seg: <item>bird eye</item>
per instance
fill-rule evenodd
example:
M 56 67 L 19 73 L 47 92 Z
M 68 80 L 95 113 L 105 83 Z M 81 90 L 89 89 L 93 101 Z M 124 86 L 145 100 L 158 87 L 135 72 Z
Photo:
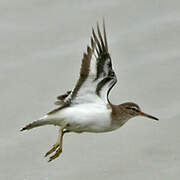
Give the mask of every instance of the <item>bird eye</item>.
M 131 108 L 132 110 L 138 112 L 138 109 L 135 107 Z

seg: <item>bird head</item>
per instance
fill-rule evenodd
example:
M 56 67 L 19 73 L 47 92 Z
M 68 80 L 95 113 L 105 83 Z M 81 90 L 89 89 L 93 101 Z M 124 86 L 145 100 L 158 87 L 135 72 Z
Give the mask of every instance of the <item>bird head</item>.
M 130 118 L 137 116 L 142 116 L 155 120 L 159 120 L 159 119 L 153 116 L 143 112 L 142 110 L 141 112 L 141 109 L 137 104 L 132 102 L 127 102 L 129 103 L 125 103 L 120 105 L 123 109 L 124 112 L 130 116 L 132 117 Z

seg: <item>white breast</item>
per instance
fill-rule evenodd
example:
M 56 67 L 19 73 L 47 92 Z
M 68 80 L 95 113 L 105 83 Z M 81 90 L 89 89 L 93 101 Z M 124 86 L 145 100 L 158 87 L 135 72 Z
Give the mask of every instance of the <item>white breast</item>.
M 110 117 L 111 113 L 111 109 L 108 109 L 105 103 L 85 103 L 83 104 L 75 105 L 71 107 L 66 108 L 60 111 L 55 115 L 64 119 L 64 123 L 66 123 L 69 125 L 67 129 L 75 132 L 101 132 L 110 131 L 111 129 L 111 121 Z

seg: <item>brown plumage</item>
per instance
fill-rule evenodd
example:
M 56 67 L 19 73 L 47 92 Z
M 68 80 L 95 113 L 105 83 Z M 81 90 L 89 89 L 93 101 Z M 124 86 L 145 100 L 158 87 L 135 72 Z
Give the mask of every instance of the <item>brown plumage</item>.
M 80 75 L 75 87 L 72 91 L 69 91 L 57 97 L 57 100 L 55 104 L 59 106 L 59 107 L 48 113 L 40 119 L 29 124 L 20 130 L 22 131 L 45 125 L 55 125 L 60 126 L 58 140 L 53 146 L 45 155 L 46 156 L 50 155 L 51 153 L 56 152 L 48 159 L 51 161 L 58 157 L 62 151 L 62 143 L 63 135 L 68 132 L 77 132 L 75 133 L 89 132 L 100 133 L 105 132 L 112 131 L 119 128 L 124 124 L 130 119 L 137 116 L 144 116 L 155 120 L 159 120 L 155 117 L 147 114 L 141 111 L 140 107 L 136 103 L 130 102 L 125 103 L 118 105 L 113 105 L 109 100 L 108 96 L 111 90 L 117 82 L 116 76 L 112 66 L 112 62 L 111 57 L 108 50 L 108 46 L 104 20 L 103 23 L 103 36 L 101 33 L 98 22 L 97 25 L 97 35 L 92 28 L 91 47 L 87 45 L 87 52 L 83 54 L 82 62 L 80 71 Z

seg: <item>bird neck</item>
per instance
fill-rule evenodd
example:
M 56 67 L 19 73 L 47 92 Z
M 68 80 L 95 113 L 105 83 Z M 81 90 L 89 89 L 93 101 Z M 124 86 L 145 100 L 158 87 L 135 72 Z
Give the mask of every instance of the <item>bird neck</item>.
M 131 117 L 132 119 L 132 116 L 127 113 L 121 105 L 114 105 L 112 104 L 110 105 L 112 110 L 111 115 L 112 124 L 116 124 L 115 125 L 121 126 L 127 122 Z

